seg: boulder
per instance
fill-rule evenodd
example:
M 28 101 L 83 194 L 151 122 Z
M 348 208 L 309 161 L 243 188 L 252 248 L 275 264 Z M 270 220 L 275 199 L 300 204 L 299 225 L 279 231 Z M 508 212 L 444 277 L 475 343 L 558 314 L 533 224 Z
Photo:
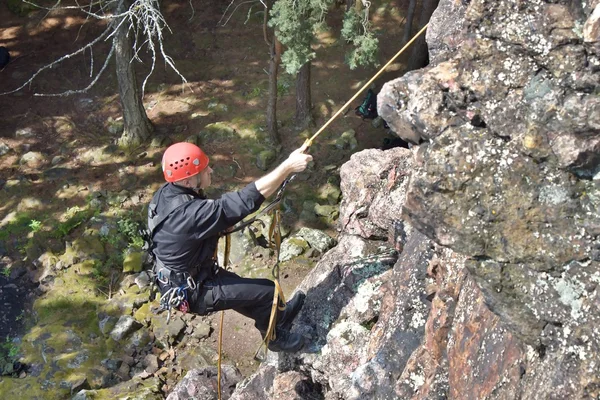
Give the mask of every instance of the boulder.
M 355 134 L 356 134 L 354 130 L 351 129 L 344 132 L 338 137 L 336 138 L 334 143 L 335 147 L 341 150 L 348 149 L 353 150 L 357 147 L 358 143 Z
M 0 142 L 0 156 L 4 156 L 6 154 L 11 150 L 10 147 L 3 142 Z
M 277 155 L 275 151 L 270 149 L 266 149 L 258 153 L 257 157 L 256 162 L 257 167 L 264 171 L 267 171 L 272 163 L 275 161 Z
M 120 341 L 124 339 L 132 333 L 141 328 L 142 325 L 139 323 L 132 317 L 128 315 L 122 315 L 118 320 L 115 325 L 110 334 L 111 338 L 116 341 Z
M 19 159 L 19 164 L 22 165 L 34 168 L 38 168 L 44 165 L 47 161 L 46 156 L 40 152 L 29 151 L 21 156 L 20 161 Z
M 28 128 L 21 128 L 15 131 L 15 137 L 18 139 L 28 138 L 32 138 L 36 136 L 36 135 L 35 131 L 31 128 L 26 127 Z
M 296 235 L 304 239 L 309 244 L 311 248 L 317 249 L 320 253 L 324 253 L 335 245 L 335 240 L 328 235 L 324 232 L 320 230 L 303 227 L 298 231 Z
M 140 251 L 132 251 L 127 254 L 124 259 L 123 264 L 123 273 L 138 273 L 142 271 L 143 267 L 143 257 L 146 255 Z
M 81 390 L 72 397 L 72 400 L 84 400 L 100 398 L 120 399 L 141 400 L 156 400 L 165 399 L 160 390 L 162 383 L 158 377 L 154 377 L 146 379 L 139 377 L 134 377 L 133 379 L 122 382 L 108 388 L 91 390 Z
M 171 393 L 167 396 L 167 400 L 187 400 L 193 398 L 199 400 L 212 400 L 217 398 L 217 372 L 216 367 L 205 367 L 203 368 L 195 369 L 188 372 L 182 381 L 178 383 Z M 229 399 L 238 382 L 242 379 L 241 373 L 234 367 L 229 365 L 222 365 L 222 380 L 221 384 L 222 390 L 221 394 L 223 399 Z
M 411 151 L 403 148 L 394 148 L 386 151 L 372 149 L 353 154 L 348 162 L 343 165 L 340 172 L 343 197 L 340 207 L 340 216 L 339 223 L 343 232 L 359 235 L 367 239 L 393 239 L 395 221 L 402 219 L 402 207 L 404 203 L 413 161 Z
M 164 348 L 168 348 L 170 346 L 177 340 L 179 336 L 185 329 L 186 325 L 182 318 L 177 314 L 178 312 L 174 310 L 168 323 L 166 319 L 166 312 L 157 315 L 153 314 L 151 317 L 151 322 L 152 330 L 157 340 Z
M 306 250 L 309 248 L 308 242 L 304 239 L 300 237 L 291 237 L 283 240 L 281 244 L 280 253 L 279 257 L 280 261 L 287 261 L 302 254 Z

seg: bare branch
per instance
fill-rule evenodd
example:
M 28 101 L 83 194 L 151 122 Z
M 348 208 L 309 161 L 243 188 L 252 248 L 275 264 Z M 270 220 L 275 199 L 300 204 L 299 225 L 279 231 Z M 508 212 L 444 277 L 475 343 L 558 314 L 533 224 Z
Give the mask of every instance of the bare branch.
M 130 7 L 124 11 L 115 7 L 124 0 L 93 0 L 86 4 L 80 4 L 79 0 L 75 0 L 76 6 L 59 6 L 62 0 L 57 0 L 54 7 L 48 8 L 40 6 L 28 0 L 22 0 L 26 3 L 50 12 L 54 10 L 77 10 L 86 14 L 86 21 L 90 18 L 109 21 L 107 28 L 94 40 L 71 53 L 61 57 L 53 62 L 39 69 L 33 76 L 17 89 L 0 94 L 4 95 L 16 92 L 31 84 L 43 71 L 47 70 L 68 59 L 90 50 L 90 78 L 93 78 L 90 84 L 85 89 L 77 90 L 69 90 L 62 93 L 52 94 L 35 93 L 36 96 L 63 96 L 87 91 L 98 81 L 99 77 L 106 68 L 115 50 L 115 39 L 117 31 L 125 23 L 129 24 L 128 33 L 134 34 L 133 53 L 132 62 L 136 60 L 141 62 L 139 54 L 144 47 L 151 53 L 151 67 L 143 82 L 142 89 L 142 97 L 149 78 L 155 70 L 156 60 L 157 55 L 161 55 L 168 66 L 176 72 L 184 84 L 189 83 L 176 67 L 172 58 L 166 53 L 163 43 L 164 39 L 163 30 L 167 29 L 171 34 L 172 31 L 160 11 L 159 0 L 134 0 Z M 95 76 L 94 72 L 94 59 L 93 46 L 104 40 L 113 40 L 112 45 L 101 69 Z M 94 11 L 95 6 L 99 8 Z
M 245 4 L 260 2 L 262 3 L 262 0 L 248 0 L 250 1 L 246 1 L 242 2 L 236 6 L 224 23 L 221 24 L 221 22 L 225 14 L 224 14 L 219 22 L 220 23 L 222 27 L 226 26 L 237 10 L 240 7 Z M 228 9 L 234 2 L 233 0 L 230 5 L 226 8 Z
M 192 3 L 192 0 L 189 0 L 189 4 L 192 10 L 192 14 L 188 20 L 189 21 L 190 21 L 194 18 L 195 14 L 195 10 Z
M 224 12 L 217 24 L 217 27 L 219 24 L 220 26 L 223 19 L 227 14 L 227 13 L 230 8 L 235 2 L 235 0 L 231 0 L 231 1 Z
M 77 6 L 72 6 L 56 7 L 58 6 L 47 7 L 41 6 L 28 0 L 23 0 L 24 3 L 31 5 L 37 8 L 49 11 L 49 12 L 57 10 L 73 10 L 80 11 L 100 20 L 107 20 L 120 18 L 127 15 L 130 11 L 127 11 L 121 14 L 108 14 L 102 15 L 88 11 L 83 8 L 86 6 L 75 5 Z M 90 8 L 95 5 L 99 5 L 104 13 L 104 8 L 108 5 L 116 2 L 118 0 L 113 0 L 105 1 L 101 0 L 97 2 L 89 4 Z M 58 0 L 56 4 L 60 4 L 60 0 Z M 46 16 L 49 14 L 47 12 Z
M 110 60 L 113 56 L 115 47 L 114 43 L 111 47 L 110 51 L 105 60 L 104 64 L 96 76 L 92 81 L 86 88 L 77 90 L 70 90 L 60 93 L 51 94 L 43 93 L 34 93 L 34 96 L 41 97 L 59 97 L 85 93 L 95 85 L 100 77 L 109 65 Z
M 14 93 L 22 89 L 31 83 L 39 74 L 45 70 L 52 68 L 56 65 L 67 59 L 74 57 L 74 56 L 83 52 L 87 49 L 90 48 L 104 39 L 107 34 L 111 32 L 112 28 L 109 26 L 103 33 L 91 42 L 77 50 L 58 59 L 51 63 L 46 65 L 38 70 L 33 76 L 19 87 L 11 91 L 0 93 L 0 95 L 5 95 L 9 94 Z

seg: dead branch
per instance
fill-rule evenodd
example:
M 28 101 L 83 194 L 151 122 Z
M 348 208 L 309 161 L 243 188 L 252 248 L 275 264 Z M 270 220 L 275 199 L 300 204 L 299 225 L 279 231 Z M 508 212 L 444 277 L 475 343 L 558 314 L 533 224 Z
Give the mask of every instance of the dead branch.
M 266 10 L 267 6 L 264 1 L 265 0 L 254 0 L 244 1 L 239 4 L 232 10 L 224 23 L 222 23 L 223 19 L 226 17 L 227 13 L 230 8 L 235 2 L 235 0 L 232 0 L 228 6 L 227 7 L 224 13 L 221 18 L 217 24 L 223 27 L 226 26 L 235 13 L 242 5 L 252 3 L 260 2 L 265 8 Z
M 83 89 L 69 90 L 59 93 L 34 93 L 34 96 L 65 96 L 76 94 L 85 93 L 95 85 L 107 67 L 111 58 L 114 54 L 116 33 L 123 23 L 128 24 L 128 34 L 134 35 L 133 60 L 141 61 L 139 54 L 144 48 L 151 54 L 151 67 L 142 84 L 142 96 L 144 95 L 146 85 L 155 68 L 157 56 L 162 56 L 165 62 L 181 79 L 184 84 L 189 83 L 181 72 L 177 69 L 173 60 L 164 49 L 164 30 L 172 31 L 161 13 L 158 0 L 134 0 L 129 8 L 122 12 L 116 12 L 125 0 L 96 0 L 84 5 L 75 0 L 76 6 L 60 6 L 61 0 L 57 0 L 54 7 L 44 7 L 27 0 L 22 0 L 26 3 L 45 10 L 49 13 L 56 10 L 76 10 L 86 14 L 86 19 L 93 18 L 99 20 L 109 21 L 106 29 L 92 41 L 76 50 L 40 68 L 24 83 L 16 89 L 2 93 L 0 95 L 5 95 L 17 92 L 29 85 L 44 71 L 55 67 L 64 61 L 90 50 L 90 84 Z M 102 67 L 98 72 L 94 73 L 94 65 L 93 46 L 108 40 L 113 41 L 107 54 Z

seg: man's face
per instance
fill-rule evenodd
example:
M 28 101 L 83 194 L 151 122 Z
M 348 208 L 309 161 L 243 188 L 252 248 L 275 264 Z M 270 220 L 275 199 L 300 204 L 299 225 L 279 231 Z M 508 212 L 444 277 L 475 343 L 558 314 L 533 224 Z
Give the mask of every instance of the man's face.
M 211 186 L 211 176 L 213 172 L 212 168 L 208 165 L 200 174 L 196 175 L 197 179 L 198 179 L 197 184 L 197 188 L 200 189 L 205 189 Z
M 202 190 L 208 188 L 211 184 L 211 177 L 213 170 L 208 165 L 203 171 L 187 179 L 183 185 L 192 189 L 196 191 Z

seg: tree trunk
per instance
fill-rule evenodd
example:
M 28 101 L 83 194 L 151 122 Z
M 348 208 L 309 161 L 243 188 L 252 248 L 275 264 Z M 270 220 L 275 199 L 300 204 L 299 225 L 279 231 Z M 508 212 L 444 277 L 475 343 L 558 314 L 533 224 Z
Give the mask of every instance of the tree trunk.
M 402 41 L 402 45 L 406 44 L 410 39 L 413 36 L 411 35 L 412 29 L 412 25 L 414 17 L 416 6 L 417 0 L 410 0 L 409 6 L 407 10 L 405 27 Z
M 303 129 L 314 123 L 311 108 L 312 110 L 311 89 L 310 87 L 311 81 L 310 77 L 311 73 L 311 62 L 309 61 L 303 65 L 298 72 L 296 78 L 296 106 L 295 123 L 298 128 Z
M 129 23 L 123 23 L 119 28 L 115 37 L 115 45 L 116 71 L 123 114 L 124 122 L 124 130 L 119 140 L 120 145 L 126 147 L 132 147 L 137 146 L 149 138 L 153 130 L 153 126 L 147 116 L 142 100 L 136 77 L 133 63 L 131 61 L 133 58 L 133 39 L 127 35 L 129 27 Z M 119 13 L 126 11 L 130 4 L 128 0 L 121 0 L 118 7 Z
M 268 97 L 266 117 L 267 127 L 267 131 L 271 140 L 274 144 L 279 144 L 280 142 L 277 126 L 277 117 L 276 113 L 277 101 L 277 80 L 278 70 L 281 60 L 281 44 L 274 35 L 271 42 L 271 56 L 269 64 L 269 74 Z
M 421 68 L 427 65 L 429 61 L 427 44 L 424 33 L 413 43 L 413 48 L 407 70 L 409 71 Z M 440 0 L 422 0 L 422 7 L 419 19 L 419 29 L 423 27 L 430 20 L 431 16 L 437 7 Z

